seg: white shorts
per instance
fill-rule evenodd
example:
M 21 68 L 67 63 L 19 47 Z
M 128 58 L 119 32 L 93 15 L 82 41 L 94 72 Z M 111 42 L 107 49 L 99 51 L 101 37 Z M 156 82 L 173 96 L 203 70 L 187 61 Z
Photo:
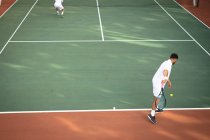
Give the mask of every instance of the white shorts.
M 64 8 L 62 4 L 59 4 L 55 3 L 54 6 L 56 9 L 63 10 Z
M 159 81 L 154 80 L 152 81 L 153 89 L 153 94 L 155 97 L 160 98 L 161 86 L 161 82 Z

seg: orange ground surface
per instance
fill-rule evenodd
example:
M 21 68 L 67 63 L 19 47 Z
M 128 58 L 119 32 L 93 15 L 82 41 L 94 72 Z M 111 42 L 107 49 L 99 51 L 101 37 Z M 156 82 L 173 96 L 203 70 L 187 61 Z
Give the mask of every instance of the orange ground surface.
M 167 111 L 157 114 L 158 123 L 154 125 L 150 123 L 147 117 L 148 111 L 129 111 L 121 112 L 117 111 L 113 112 L 97 112 L 63 113 L 53 113 L 9 114 L 0 114 L 0 139 L 3 140 L 142 140 L 148 140 L 152 139 L 159 140 L 164 140 L 168 139 L 173 140 L 210 140 L 210 134 L 209 132 L 210 128 L 210 110 L 195 110 L 193 111 Z

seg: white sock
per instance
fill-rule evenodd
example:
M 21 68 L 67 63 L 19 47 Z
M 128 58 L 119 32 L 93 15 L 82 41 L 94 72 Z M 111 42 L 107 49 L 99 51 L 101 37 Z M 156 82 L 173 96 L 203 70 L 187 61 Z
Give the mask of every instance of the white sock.
M 64 9 L 61 13 L 62 16 L 64 13 Z
M 151 116 L 155 116 L 155 110 L 152 110 L 151 112 Z

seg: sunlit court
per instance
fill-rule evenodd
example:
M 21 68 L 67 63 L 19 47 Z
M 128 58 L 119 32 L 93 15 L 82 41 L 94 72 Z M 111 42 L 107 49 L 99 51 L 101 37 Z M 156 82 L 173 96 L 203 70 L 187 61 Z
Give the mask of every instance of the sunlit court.
M 210 4 L 209 0 L 97 0 L 64 0 L 61 7 L 57 6 L 55 0 L 0 0 L 0 130 L 0 140 L 7 140 L 137 140 L 145 139 L 196 140 L 210 140 L 210 135 L 210 40 Z M 153 89 L 152 80 L 154 75 L 161 63 L 169 58 L 172 53 L 176 53 L 180 56 L 170 72 L 171 89 L 166 82 L 164 91 L 167 102 L 162 112 L 156 112 L 157 123 L 152 124 L 148 117 L 152 109 L 153 95 Z

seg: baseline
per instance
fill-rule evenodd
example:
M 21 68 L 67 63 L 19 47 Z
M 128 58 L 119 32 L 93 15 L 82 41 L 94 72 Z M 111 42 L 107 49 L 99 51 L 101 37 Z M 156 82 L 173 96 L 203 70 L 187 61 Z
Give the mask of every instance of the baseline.
M 148 108 L 134 109 L 116 109 L 114 106 L 113 109 L 104 109 L 88 110 L 58 110 L 42 111 L 10 111 L 0 112 L 0 114 L 22 114 L 37 113 L 64 113 L 73 112 L 71 113 L 78 112 L 116 112 L 131 111 L 148 111 L 152 109 Z M 167 109 L 163 109 L 166 110 L 172 111 L 175 110 L 210 110 L 210 108 L 165 108 Z

